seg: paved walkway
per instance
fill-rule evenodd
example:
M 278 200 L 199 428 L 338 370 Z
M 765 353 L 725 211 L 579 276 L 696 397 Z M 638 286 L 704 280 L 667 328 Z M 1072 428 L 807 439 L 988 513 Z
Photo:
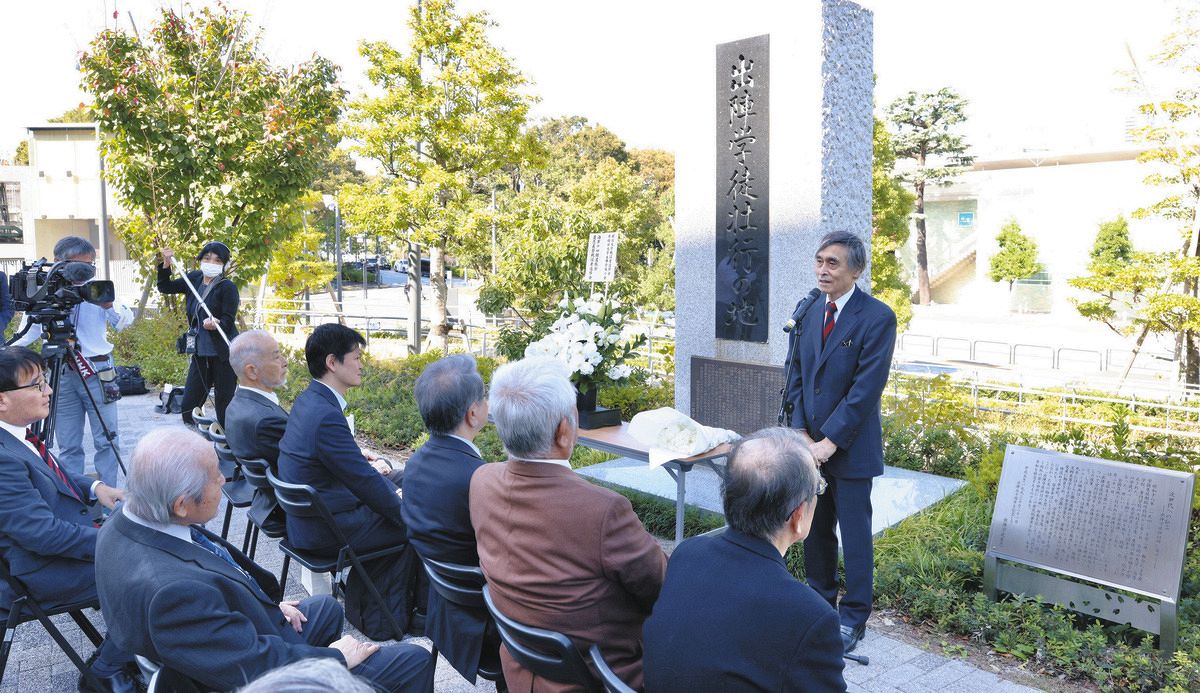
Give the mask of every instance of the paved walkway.
M 850 691 L 878 693 L 924 693 L 931 690 L 940 693 L 1011 693 L 1037 690 L 1016 684 L 963 662 L 925 651 L 884 635 L 869 630 L 858 651 L 871 659 L 868 667 L 847 661 L 845 675 Z M 77 671 L 38 624 L 29 622 L 18 628 L 0 693 L 76 691 Z M 167 417 L 153 413 L 156 395 L 123 398 L 120 405 L 121 453 L 127 462 L 138 439 L 149 430 L 160 425 L 180 425 L 178 414 Z M 435 682 L 437 692 L 495 691 L 494 685 L 481 679 L 476 687 L 469 684 L 440 657 Z M 282 555 L 273 541 L 263 539 L 259 544 L 256 559 L 264 567 L 277 575 L 282 566 Z M 85 659 L 93 649 L 70 619 L 64 616 L 54 621 Z M 229 533 L 230 541 L 239 546 L 246 524 L 244 510 L 235 510 Z M 293 566 L 285 592 L 289 599 L 308 596 L 300 584 L 298 568 Z M 224 512 L 223 506 L 208 528 L 219 532 Z M 431 644 L 426 638 L 409 638 L 405 640 L 429 648 Z M 99 614 L 91 614 L 98 625 L 102 618 Z M 347 623 L 347 632 L 357 634 Z

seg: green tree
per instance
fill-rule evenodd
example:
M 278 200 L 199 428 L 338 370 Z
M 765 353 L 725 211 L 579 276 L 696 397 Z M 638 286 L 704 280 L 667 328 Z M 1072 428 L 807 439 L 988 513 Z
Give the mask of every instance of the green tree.
M 915 166 L 902 174 L 912 185 L 916 196 L 914 220 L 916 231 L 916 243 L 919 303 L 927 306 L 930 300 L 925 203 L 926 185 L 949 185 L 953 178 L 969 169 L 972 158 L 966 154 L 967 144 L 956 128 L 965 121 L 967 101 L 949 88 L 943 88 L 935 92 L 923 93 L 911 91 L 895 100 L 888 108 L 888 118 L 896 129 L 893 140 L 897 159 L 911 160 Z
M 1163 197 L 1147 207 L 1135 211 L 1133 216 L 1139 219 L 1158 217 L 1176 224 L 1179 232 L 1178 251 L 1150 265 L 1160 269 L 1158 289 L 1142 294 L 1143 304 L 1136 320 L 1141 325 L 1136 350 L 1149 333 L 1174 335 L 1176 342 L 1176 353 L 1184 380 L 1189 384 L 1200 384 L 1200 218 L 1196 212 L 1200 201 L 1200 149 L 1195 145 L 1200 137 L 1200 41 L 1200 12 L 1193 8 L 1182 8 L 1174 26 L 1178 28 L 1163 39 L 1161 52 L 1153 56 L 1163 75 L 1172 75 L 1167 94 L 1155 94 L 1145 83 L 1135 64 L 1129 88 L 1145 100 L 1138 108 L 1146 124 L 1131 131 L 1135 138 L 1150 147 L 1137 158 L 1154 169 L 1144 180 L 1147 185 L 1161 189 Z
M 93 123 L 95 120 L 90 110 L 86 105 L 81 103 L 77 107 L 68 110 L 58 117 L 49 119 L 48 122 L 53 123 Z
M 1001 229 L 997 237 L 999 251 L 990 258 L 989 278 L 995 282 L 1007 281 L 1010 292 L 1016 280 L 1029 278 L 1043 270 L 1043 266 L 1038 260 L 1038 251 L 1036 242 L 1024 234 L 1015 219 L 1010 219 Z
M 1123 216 L 1112 220 L 1101 224 L 1091 252 L 1087 275 L 1070 279 L 1070 286 L 1095 294 L 1096 298 L 1085 300 L 1072 299 L 1072 302 L 1083 317 L 1103 323 L 1116 333 L 1126 336 L 1138 333 L 1134 349 L 1139 351 L 1148 333 L 1170 330 L 1170 325 L 1161 322 L 1154 323 L 1147 308 L 1152 305 L 1170 305 L 1170 298 L 1160 294 L 1165 290 L 1170 291 L 1171 287 L 1164 284 L 1164 278 L 1171 274 L 1172 254 L 1140 252 L 1133 247 L 1129 235 L 1128 222 Z
M 873 196 L 872 201 L 871 281 L 873 295 L 891 307 L 897 317 L 897 330 L 903 332 L 911 320 L 912 314 L 911 288 L 896 252 L 905 245 L 909 236 L 909 218 L 916 196 L 906 190 L 903 181 L 894 174 L 895 155 L 890 136 L 883 121 L 877 118 L 874 123 L 872 177 Z
M 336 66 L 318 56 L 291 68 L 273 67 L 260 50 L 259 40 L 247 14 L 220 6 L 181 14 L 167 8 L 143 36 L 113 29 L 100 32 L 80 58 L 83 87 L 94 99 L 91 109 L 104 135 L 100 142 L 107 166 L 107 174 L 122 204 L 138 217 L 125 226 L 123 238 L 132 256 L 152 265 L 155 248 L 164 244 L 179 249 L 195 249 L 205 240 L 218 238 L 231 247 L 241 280 L 261 274 L 276 245 L 292 232 L 292 226 L 274 223 L 277 216 L 309 188 L 336 141 L 331 129 L 339 113 L 343 93 L 335 84 Z
M 528 159 L 528 139 L 522 131 L 533 99 L 522 91 L 528 82 L 503 52 L 488 41 L 487 28 L 491 23 L 485 12 L 457 15 L 453 0 L 429 0 L 411 10 L 409 25 L 413 35 L 407 54 L 383 42 L 364 42 L 359 50 L 369 64 L 367 75 L 379 93 L 360 96 L 354 103 L 347 132 L 359 142 L 358 153 L 379 163 L 384 175 L 377 181 L 348 190 L 345 215 L 350 224 L 403 238 L 410 232 L 412 240 L 429 247 L 434 298 L 431 338 L 444 350 L 448 345 L 445 272 L 446 256 L 470 241 L 463 236 L 480 231 L 478 219 L 488 200 L 491 177 Z
M 14 154 L 13 165 L 22 166 L 26 166 L 30 165 L 29 158 L 29 140 L 22 140 L 17 146 Z

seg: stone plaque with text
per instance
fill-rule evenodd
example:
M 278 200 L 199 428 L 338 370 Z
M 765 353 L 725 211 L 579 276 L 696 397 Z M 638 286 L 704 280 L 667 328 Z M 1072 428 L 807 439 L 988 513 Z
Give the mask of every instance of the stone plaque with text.
M 730 429 L 744 435 L 777 424 L 781 398 L 780 391 L 783 381 L 783 369 L 779 367 L 727 361 L 694 356 L 691 360 L 691 418 L 704 425 Z
M 715 266 L 716 336 L 723 339 L 754 342 L 768 342 L 769 269 L 769 177 L 769 35 L 762 35 L 717 45 L 715 110 L 716 124 L 715 222 L 716 248 Z
M 987 548 L 988 555 L 1172 601 L 1178 598 L 1192 500 L 1193 474 L 1011 445 L 1006 452 Z

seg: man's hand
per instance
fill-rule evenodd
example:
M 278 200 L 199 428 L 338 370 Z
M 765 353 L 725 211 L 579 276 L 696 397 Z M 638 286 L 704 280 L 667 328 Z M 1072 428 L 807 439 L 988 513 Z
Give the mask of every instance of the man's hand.
M 382 459 L 377 458 L 368 462 L 376 471 L 382 475 L 386 475 L 391 474 L 392 468 L 388 462 Z
M 171 268 L 171 261 L 173 257 L 173 250 L 164 247 L 159 249 L 160 257 L 161 255 L 162 265 L 167 268 Z
M 284 617 L 297 633 L 301 633 L 303 629 L 303 623 L 307 622 L 307 618 L 297 607 L 299 601 L 284 601 L 279 603 L 279 607 Z
M 825 438 L 820 441 L 810 444 L 810 451 L 818 465 L 824 464 L 838 450 L 837 445 L 828 438 Z
M 205 319 L 202 324 L 204 329 L 212 331 L 216 330 L 218 322 L 215 319 L 210 317 Z
M 108 303 L 103 303 L 97 304 L 103 309 L 107 310 L 112 308 L 114 304 L 111 302 L 106 302 Z
M 346 635 L 330 644 L 332 648 L 339 650 L 343 655 L 346 661 L 347 668 L 352 670 L 380 649 L 378 644 L 359 641 L 352 636 Z
M 109 509 L 113 509 L 117 502 L 125 500 L 125 493 L 123 489 L 115 489 L 103 483 L 99 483 L 95 488 L 94 492 L 97 500 L 105 507 Z
M 812 445 L 813 446 L 814 442 L 810 435 L 803 429 L 796 429 L 800 435 L 804 444 L 811 450 Z

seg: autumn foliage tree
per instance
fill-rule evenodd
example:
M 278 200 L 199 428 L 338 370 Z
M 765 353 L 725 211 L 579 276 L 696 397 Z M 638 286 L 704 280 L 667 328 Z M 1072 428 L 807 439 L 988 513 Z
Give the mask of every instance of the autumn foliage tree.
M 164 7 L 156 22 L 143 34 L 112 28 L 99 33 L 80 57 L 83 89 L 93 97 L 92 114 L 102 131 L 101 148 L 107 167 L 107 176 L 124 207 L 136 215 L 124 228 L 123 239 L 132 256 L 149 266 L 159 243 L 175 247 L 185 259 L 206 240 L 218 239 L 230 246 L 241 280 L 261 275 L 275 246 L 295 230 L 292 224 L 276 223 L 278 215 L 308 189 L 336 141 L 332 128 L 339 115 L 343 94 L 336 84 L 336 66 L 318 55 L 295 67 L 274 67 L 260 49 L 258 33 L 247 14 L 220 6 L 181 13 Z

